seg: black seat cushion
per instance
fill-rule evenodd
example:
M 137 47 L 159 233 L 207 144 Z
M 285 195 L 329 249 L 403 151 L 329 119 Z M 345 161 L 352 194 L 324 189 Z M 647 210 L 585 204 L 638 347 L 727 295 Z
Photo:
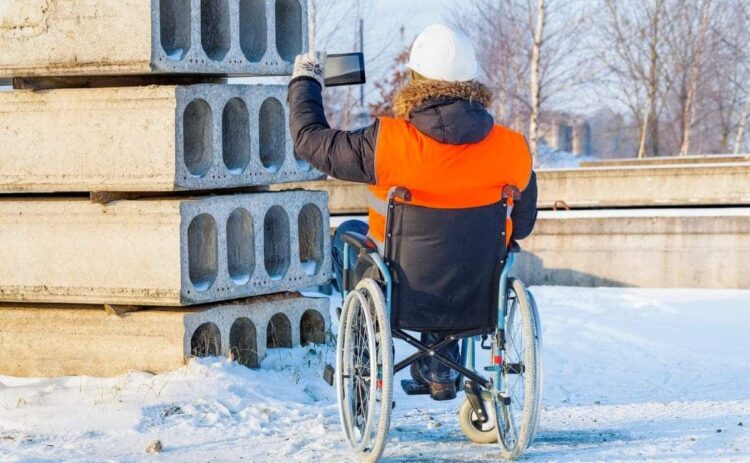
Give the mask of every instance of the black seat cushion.
M 452 332 L 467 330 L 486 330 L 496 326 L 497 319 L 499 279 L 506 250 L 502 233 L 505 226 L 505 209 L 501 203 L 467 209 L 435 209 L 400 203 L 396 205 L 390 216 L 389 230 L 391 234 L 386 257 L 394 278 L 391 323 L 394 328 L 425 332 L 429 331 Z

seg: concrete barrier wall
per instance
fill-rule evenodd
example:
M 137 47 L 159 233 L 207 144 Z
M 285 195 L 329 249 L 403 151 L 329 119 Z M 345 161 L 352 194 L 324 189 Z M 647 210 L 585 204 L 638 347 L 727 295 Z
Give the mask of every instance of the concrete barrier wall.
M 524 251 L 519 257 L 515 271 L 527 284 L 538 285 L 605 286 L 628 286 L 662 288 L 750 288 L 750 208 L 703 209 L 576 211 L 541 212 L 533 234 L 521 243 Z
M 541 170 L 537 172 L 539 192 L 538 207 L 544 209 L 552 209 L 559 200 L 558 207 L 587 208 L 720 205 L 750 205 L 750 163 L 718 163 L 675 166 L 658 166 Z M 335 180 L 315 182 L 315 188 L 327 191 L 331 197 L 330 209 L 332 214 L 367 213 L 367 185 Z M 290 187 L 281 185 L 274 189 L 284 189 Z
M 727 163 L 750 162 L 750 155 L 743 154 L 737 155 L 707 155 L 673 156 L 653 157 L 640 159 L 634 158 L 608 159 L 581 162 L 579 167 L 607 167 L 630 166 L 669 165 L 692 164 L 706 164 Z
M 326 193 L 310 191 L 279 192 L 202 197 L 193 199 L 156 199 L 114 202 L 107 205 L 94 204 L 83 198 L 25 199 L 0 199 L 0 301 L 154 305 L 187 305 L 317 286 L 326 283 L 331 278 L 330 241 L 327 237 L 329 219 Z
M 0 56 L 0 77 L 83 75 L 113 75 L 159 73 L 274 75 L 291 74 L 294 57 L 307 49 L 307 4 L 306 0 L 51 0 L 7 0 L 0 3 L 0 40 L 3 44 L 3 52 Z
M 713 208 L 675 209 L 627 209 L 554 211 L 540 211 L 536 226 L 531 236 L 521 242 L 524 251 L 519 255 L 514 273 L 530 284 L 537 285 L 666 287 L 689 288 L 750 288 L 750 208 Z M 332 226 L 339 223 L 347 217 L 333 217 Z M 337 210 L 337 204 L 331 200 L 331 210 Z M 360 214 L 359 219 L 367 220 L 366 216 Z
M 542 170 L 538 171 L 539 196 L 538 203 L 540 208 L 552 208 L 556 201 L 564 201 L 570 208 L 591 207 L 648 206 L 715 205 L 750 205 L 750 163 L 717 163 L 688 165 L 615 167 L 553 170 Z
M 190 357 L 212 355 L 231 357 L 247 367 L 257 367 L 266 356 L 268 348 L 287 347 L 324 342 L 330 329 L 329 303 L 327 298 L 307 298 L 288 294 L 269 297 L 259 297 L 184 309 L 157 308 L 128 313 L 121 316 L 109 315 L 99 306 L 65 305 L 0 304 L 0 375 L 49 377 L 74 375 L 115 376 L 134 370 L 162 373 L 180 368 Z
M 24 90 L 0 93 L 0 149 L 2 160 L 0 171 L 0 192 L 147 191 L 169 191 L 226 188 L 315 179 L 321 175 L 308 164 L 296 158 L 287 122 L 286 86 L 205 84 L 205 85 L 87 89 L 67 89 L 38 92 Z

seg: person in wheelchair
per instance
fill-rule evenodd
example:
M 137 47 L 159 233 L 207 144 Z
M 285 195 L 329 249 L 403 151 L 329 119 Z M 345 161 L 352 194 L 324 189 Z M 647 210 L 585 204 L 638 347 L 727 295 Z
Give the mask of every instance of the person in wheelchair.
M 488 87 L 477 80 L 480 70 L 473 46 L 463 32 L 438 24 L 429 26 L 415 40 L 409 57 L 410 80 L 398 93 L 393 104 L 395 117 L 379 117 L 369 126 L 353 131 L 334 130 L 326 120 L 322 96 L 325 52 L 298 55 L 288 93 L 291 132 L 296 153 L 319 170 L 338 179 L 370 184 L 369 224 L 359 221 L 345 221 L 332 238 L 337 289 L 342 290 L 344 232 L 355 232 L 369 237 L 383 254 L 387 236 L 386 221 L 389 190 L 404 186 L 410 193 L 410 205 L 441 211 L 437 214 L 413 214 L 394 219 L 402 237 L 385 257 L 396 264 L 395 278 L 400 281 L 398 293 L 393 296 L 401 313 L 396 314 L 400 327 L 421 332 L 421 342 L 435 345 L 450 333 L 475 327 L 480 331 L 492 323 L 485 304 L 498 298 L 487 291 L 499 277 L 498 257 L 506 253 L 497 243 L 506 246 L 531 234 L 536 218 L 537 185 L 526 137 L 495 123 L 488 109 L 494 96 Z M 433 400 L 446 400 L 456 398 L 457 372 L 426 356 L 411 364 L 411 375 L 418 384 L 428 388 Z M 501 216 L 502 190 L 511 184 L 523 192 L 521 199 L 515 202 L 509 218 Z M 441 347 L 440 353 L 457 363 L 460 358 L 458 340 Z M 352 253 L 351 269 L 356 265 L 356 253 Z

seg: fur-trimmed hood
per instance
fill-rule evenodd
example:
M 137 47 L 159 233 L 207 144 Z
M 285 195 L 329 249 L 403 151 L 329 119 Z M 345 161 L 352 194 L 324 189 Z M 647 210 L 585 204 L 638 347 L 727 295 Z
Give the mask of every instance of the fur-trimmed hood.
M 477 81 L 459 82 L 450 82 L 422 79 L 411 80 L 394 98 L 394 112 L 396 117 L 408 120 L 422 133 L 442 143 L 453 144 L 477 143 L 485 138 L 493 128 L 494 120 L 485 108 L 492 102 L 493 95 L 487 86 Z
M 426 79 L 416 79 L 408 82 L 395 96 L 393 105 L 395 117 L 410 120 L 410 113 L 417 109 L 430 100 L 464 100 L 481 104 L 485 108 L 491 104 L 493 97 L 491 90 L 485 85 L 478 81 L 456 82 L 450 82 Z

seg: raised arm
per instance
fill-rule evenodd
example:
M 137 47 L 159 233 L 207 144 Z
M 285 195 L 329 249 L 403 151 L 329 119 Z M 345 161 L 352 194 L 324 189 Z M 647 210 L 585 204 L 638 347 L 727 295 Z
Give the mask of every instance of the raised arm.
M 289 84 L 288 93 L 288 101 L 290 109 L 290 127 L 296 154 L 321 171 L 338 179 L 371 184 L 375 183 L 374 153 L 378 130 L 378 120 L 368 127 L 353 131 L 331 129 L 325 116 L 322 95 L 322 71 L 305 62 L 300 63 L 299 56 L 295 66 L 295 76 Z M 311 59 L 306 55 L 300 55 L 305 59 Z

